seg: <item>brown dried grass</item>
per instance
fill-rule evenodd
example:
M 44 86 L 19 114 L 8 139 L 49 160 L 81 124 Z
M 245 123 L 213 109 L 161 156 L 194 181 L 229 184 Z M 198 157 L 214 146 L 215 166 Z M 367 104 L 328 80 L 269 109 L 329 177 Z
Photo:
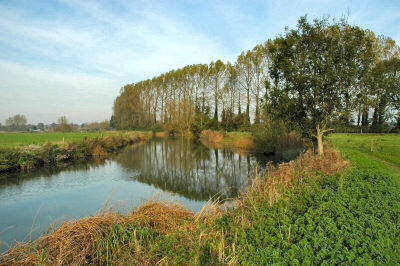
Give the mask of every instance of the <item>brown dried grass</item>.
M 168 201 L 157 202 L 152 200 L 150 200 L 143 204 L 140 205 L 131 212 L 126 217 L 128 221 L 140 220 L 144 219 L 148 221 L 151 228 L 159 230 L 165 233 L 176 230 L 176 228 L 182 225 L 185 219 L 187 219 L 193 216 L 193 213 L 184 208 L 181 204 L 176 203 Z
M 208 130 L 203 130 L 201 133 L 201 139 L 206 142 L 210 143 L 217 144 L 223 139 L 224 135 L 222 131 L 215 131 L 207 129 Z
M 105 151 L 101 145 L 97 145 L 93 148 L 92 155 L 93 156 L 106 156 L 108 155 L 106 151 Z
M 233 144 L 235 148 L 241 149 L 245 149 L 249 150 L 250 149 L 254 149 L 255 147 L 255 145 L 253 141 L 252 140 L 245 137 L 240 137 L 242 138 L 235 139 Z
M 135 134 L 131 136 L 136 136 L 137 140 L 141 141 L 145 141 L 147 138 L 146 139 L 146 134 L 142 132 L 135 132 Z
M 168 137 L 169 135 L 170 134 L 166 131 L 161 131 L 163 132 L 156 132 L 155 135 L 156 137 L 161 138 Z
M 237 200 L 238 206 L 247 207 L 249 203 L 260 200 L 268 203 L 271 205 L 283 197 L 289 186 L 294 183 L 299 186 L 303 185 L 305 179 L 316 178 L 322 174 L 329 175 L 340 173 L 348 164 L 348 162 L 343 160 L 338 151 L 327 149 L 323 156 L 316 155 L 310 150 L 307 151 L 299 156 L 297 160 L 286 163 L 282 163 L 275 167 L 272 163 L 267 164 L 267 172 L 261 177 L 256 174 L 256 178 L 253 180 L 253 184 L 247 188 L 247 189 L 239 200 Z
M 123 224 L 135 221 L 146 221 L 146 225 L 161 232 L 166 233 L 178 230 L 190 230 L 194 228 L 195 223 L 184 223 L 188 219 L 193 218 L 193 213 L 185 209 L 182 205 L 168 201 L 163 201 L 157 202 L 149 200 L 126 215 L 122 215 L 112 208 L 106 208 L 102 210 L 94 216 L 63 222 L 57 227 L 51 226 L 44 235 L 35 241 L 19 242 L 9 248 L 0 258 L 0 265 L 34 265 L 41 264 L 41 260 L 45 254 L 46 263 L 52 265 L 54 264 L 61 265 L 71 264 L 78 265 L 96 262 L 96 249 L 98 246 L 98 242 L 102 235 L 107 235 L 113 225 L 118 224 Z

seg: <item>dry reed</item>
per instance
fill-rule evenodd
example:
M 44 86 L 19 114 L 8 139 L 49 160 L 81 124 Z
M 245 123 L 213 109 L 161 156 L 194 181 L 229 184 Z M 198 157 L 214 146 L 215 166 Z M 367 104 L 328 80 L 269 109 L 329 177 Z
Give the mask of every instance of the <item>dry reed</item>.
M 182 205 L 165 200 L 158 202 L 150 200 L 139 206 L 125 216 L 120 214 L 113 208 L 105 208 L 94 216 L 63 222 L 57 227 L 51 226 L 44 235 L 35 241 L 23 242 L 18 242 L 9 248 L 0 258 L 0 265 L 32 265 L 41 264 L 41 259 L 45 259 L 47 264 L 56 264 L 60 265 L 71 264 L 84 264 L 97 261 L 96 252 L 99 239 L 110 231 L 113 225 L 131 223 L 135 221 L 146 221 L 146 225 L 154 229 L 165 233 L 176 231 L 178 227 L 181 230 L 188 230 L 193 229 L 194 222 L 190 227 L 183 222 L 193 216 L 193 213 L 185 209 Z
M 101 145 L 97 145 L 93 148 L 92 155 L 93 156 L 107 156 L 107 152 L 103 149 Z
M 168 137 L 169 135 L 170 134 L 166 131 L 162 131 L 160 132 L 156 132 L 155 135 L 156 137 L 161 138 Z
M 215 131 L 211 130 L 207 129 L 209 130 L 203 130 L 201 133 L 201 139 L 206 142 L 212 144 L 217 144 L 223 139 L 224 135 L 222 132 L 223 131 Z
M 348 162 L 343 160 L 338 151 L 327 149 L 323 156 L 316 155 L 310 150 L 307 151 L 299 156 L 297 160 L 286 163 L 282 163 L 275 167 L 272 163 L 267 163 L 267 172 L 261 177 L 257 175 L 253 181 L 252 185 L 248 187 L 244 194 L 237 200 L 238 206 L 247 206 L 248 202 L 261 201 L 268 202 L 271 206 L 284 195 L 288 187 L 294 183 L 298 186 L 302 186 L 304 179 L 311 178 L 317 178 L 320 174 L 331 175 L 341 172 Z

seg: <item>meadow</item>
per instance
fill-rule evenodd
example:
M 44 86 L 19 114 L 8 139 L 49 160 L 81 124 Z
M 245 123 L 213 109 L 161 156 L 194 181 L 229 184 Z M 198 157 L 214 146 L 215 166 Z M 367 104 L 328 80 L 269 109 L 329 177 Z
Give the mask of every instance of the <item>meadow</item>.
M 48 141 L 54 144 L 61 144 L 64 138 L 64 142 L 81 141 L 85 137 L 91 138 L 105 136 L 113 133 L 107 132 L 42 132 L 38 133 L 22 132 L 0 132 L 0 147 L 11 147 L 29 145 L 33 144 L 38 145 L 43 144 Z
M 344 154 L 350 155 L 352 159 L 363 165 L 370 164 L 379 163 L 381 168 L 382 167 L 389 169 L 400 176 L 400 134 L 354 134 L 336 133 L 328 136 L 327 140 L 330 146 L 339 150 Z M 372 152 L 371 149 L 371 144 L 372 146 Z

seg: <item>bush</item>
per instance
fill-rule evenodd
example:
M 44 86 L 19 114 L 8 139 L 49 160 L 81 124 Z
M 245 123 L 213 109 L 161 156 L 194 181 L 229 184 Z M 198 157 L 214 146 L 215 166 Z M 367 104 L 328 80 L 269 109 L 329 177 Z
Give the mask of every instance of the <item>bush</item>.
M 64 132 L 69 132 L 73 131 L 73 129 L 71 125 L 69 124 L 61 124 L 57 126 L 55 130 L 57 131 Z
M 157 123 L 153 125 L 151 129 L 151 130 L 153 133 L 154 134 L 158 132 L 166 131 L 165 130 L 165 129 L 163 125 L 164 124 L 158 123 Z
M 256 124 L 252 126 L 251 131 L 254 137 L 255 144 L 262 150 L 270 152 L 274 152 L 278 150 L 279 146 L 279 141 L 287 135 L 287 130 L 285 126 L 283 121 L 279 120 L 273 120 L 266 116 L 265 116 L 262 123 Z
M 224 130 L 228 131 L 232 131 L 237 130 L 234 119 L 235 115 L 231 109 L 229 108 L 227 109 L 223 109 L 222 114 L 221 122 L 221 126 Z
M 215 131 L 220 129 L 220 124 L 217 119 L 214 118 L 210 120 L 209 123 L 208 128 L 212 130 L 216 130 Z
M 169 122 L 164 125 L 165 130 L 167 131 L 170 136 L 175 136 L 179 131 L 179 127 L 178 123 L 174 122 Z
M 210 120 L 208 116 L 206 114 L 202 113 L 197 113 L 195 117 L 191 120 L 190 125 L 190 130 L 194 136 L 195 138 L 199 138 L 202 131 L 210 127 Z
M 250 127 L 250 122 L 247 113 L 236 114 L 233 120 L 233 130 L 238 131 L 249 131 Z

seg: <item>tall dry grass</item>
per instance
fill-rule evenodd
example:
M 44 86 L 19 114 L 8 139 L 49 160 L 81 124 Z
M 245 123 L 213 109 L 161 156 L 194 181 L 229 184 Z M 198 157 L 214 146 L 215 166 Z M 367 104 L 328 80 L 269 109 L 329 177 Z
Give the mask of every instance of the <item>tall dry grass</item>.
M 156 137 L 161 138 L 168 137 L 169 135 L 167 131 L 163 131 L 159 132 L 156 132 L 155 135 Z
M 203 130 L 201 133 L 201 140 L 202 140 L 208 143 L 217 144 L 225 137 L 225 135 L 224 131 L 215 131 L 208 129 L 207 130 Z
M 157 202 L 149 200 L 126 215 L 122 215 L 113 208 L 105 208 L 93 216 L 64 222 L 57 227 L 51 226 L 44 235 L 34 241 L 23 242 L 19 242 L 9 248 L 0 258 L 0 265 L 35 265 L 45 263 L 49 265 L 80 265 L 90 263 L 96 264 L 107 261 L 107 257 L 99 256 L 100 240 L 109 233 L 113 225 L 123 225 L 140 221 L 143 225 L 166 234 L 173 231 L 180 230 L 193 230 L 194 223 L 185 223 L 186 220 L 190 218 L 195 222 L 194 214 L 186 209 L 180 204 L 169 201 L 163 201 Z M 145 264 L 151 264 L 155 261 L 148 261 L 144 260 L 145 256 L 139 252 L 134 253 L 130 255 L 137 256 L 132 260 L 141 261 Z M 106 251 L 105 256 L 110 255 Z M 137 247 L 137 251 L 142 250 Z
M 255 144 L 253 140 L 248 137 L 234 134 L 229 134 L 222 130 L 218 131 L 208 130 L 203 130 L 200 135 L 200 139 L 203 143 L 212 148 L 233 148 L 239 150 L 251 150 L 255 148 Z
M 238 200 L 238 206 L 249 207 L 247 203 L 258 201 L 269 202 L 269 206 L 273 204 L 283 196 L 288 188 L 292 185 L 302 186 L 305 179 L 311 179 L 318 178 L 321 174 L 330 175 L 340 173 L 349 162 L 342 159 L 338 151 L 327 149 L 323 156 L 316 155 L 310 150 L 309 150 L 302 154 L 295 160 L 275 166 L 271 163 L 267 163 L 267 172 L 261 177 L 256 174 L 256 176 L 252 183 Z

